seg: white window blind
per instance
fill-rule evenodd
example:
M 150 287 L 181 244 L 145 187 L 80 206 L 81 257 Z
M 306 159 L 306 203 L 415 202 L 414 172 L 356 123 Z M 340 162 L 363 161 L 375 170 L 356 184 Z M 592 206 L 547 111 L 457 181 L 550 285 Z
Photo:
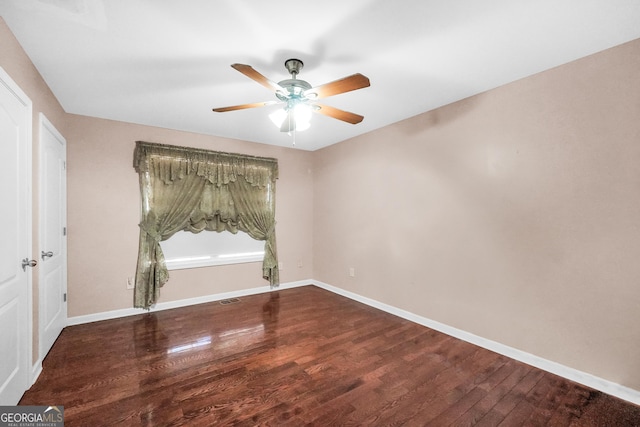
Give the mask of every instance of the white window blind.
M 193 233 L 185 231 L 180 231 L 160 244 L 164 254 L 168 271 L 171 270 L 251 262 L 261 262 L 264 257 L 264 247 L 265 241 L 256 240 L 240 230 L 236 235 L 226 231 L 220 232 L 205 231 L 198 233 Z

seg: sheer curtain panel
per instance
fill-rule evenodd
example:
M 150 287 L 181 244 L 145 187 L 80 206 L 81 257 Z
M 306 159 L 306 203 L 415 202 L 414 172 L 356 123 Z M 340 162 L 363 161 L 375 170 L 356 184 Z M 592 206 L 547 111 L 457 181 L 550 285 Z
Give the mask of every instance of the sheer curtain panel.
M 245 232 L 255 239 L 265 241 L 265 254 L 263 262 L 263 277 L 275 288 L 279 283 L 275 228 L 275 181 L 279 175 L 277 159 L 150 143 L 137 141 L 134 153 L 134 167 L 139 175 L 141 198 L 141 214 L 139 250 L 135 282 L 134 307 L 147 309 L 157 301 L 161 287 L 166 283 L 169 277 L 160 243 L 181 230 L 197 233 L 202 231 L 229 232 Z

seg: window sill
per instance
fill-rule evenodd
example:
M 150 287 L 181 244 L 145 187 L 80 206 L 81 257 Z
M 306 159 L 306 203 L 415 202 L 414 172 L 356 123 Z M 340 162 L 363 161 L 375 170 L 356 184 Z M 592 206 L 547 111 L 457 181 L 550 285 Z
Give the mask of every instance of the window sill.
M 264 258 L 264 254 L 255 255 L 228 257 L 217 257 L 207 256 L 170 260 L 172 259 L 166 260 L 166 265 L 168 270 L 174 270 L 195 268 L 227 265 L 245 263 L 262 262 Z

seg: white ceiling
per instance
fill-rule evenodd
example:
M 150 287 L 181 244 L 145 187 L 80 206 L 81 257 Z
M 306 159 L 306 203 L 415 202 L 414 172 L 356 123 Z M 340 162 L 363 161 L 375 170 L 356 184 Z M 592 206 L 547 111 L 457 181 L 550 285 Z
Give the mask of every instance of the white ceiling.
M 327 98 L 323 103 L 365 116 L 363 123 L 352 125 L 315 113 L 310 130 L 296 133 L 296 149 L 315 150 L 567 62 L 640 37 L 640 0 L 349 0 L 299 1 L 279 0 L 0 0 L 0 13 L 67 112 L 77 114 L 290 147 L 293 137 L 279 131 L 266 117 L 276 106 L 214 114 L 211 108 L 276 99 L 270 91 L 230 67 L 230 63 L 247 63 L 274 82 L 289 78 L 283 62 L 292 57 L 301 59 L 305 65 L 299 76 L 314 86 L 360 72 L 371 79 L 371 87 Z

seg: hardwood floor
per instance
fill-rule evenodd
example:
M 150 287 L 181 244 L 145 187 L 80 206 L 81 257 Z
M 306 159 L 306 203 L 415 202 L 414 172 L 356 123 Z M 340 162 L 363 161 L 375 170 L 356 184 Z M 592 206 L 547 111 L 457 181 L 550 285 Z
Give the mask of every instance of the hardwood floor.
M 304 287 L 245 297 L 225 305 L 217 302 L 65 328 L 47 357 L 40 378 L 21 400 L 22 405 L 64 405 L 66 426 L 178 426 L 259 425 L 292 426 L 310 425 L 509 426 L 640 426 L 639 407 L 397 317 L 310 285 Z

